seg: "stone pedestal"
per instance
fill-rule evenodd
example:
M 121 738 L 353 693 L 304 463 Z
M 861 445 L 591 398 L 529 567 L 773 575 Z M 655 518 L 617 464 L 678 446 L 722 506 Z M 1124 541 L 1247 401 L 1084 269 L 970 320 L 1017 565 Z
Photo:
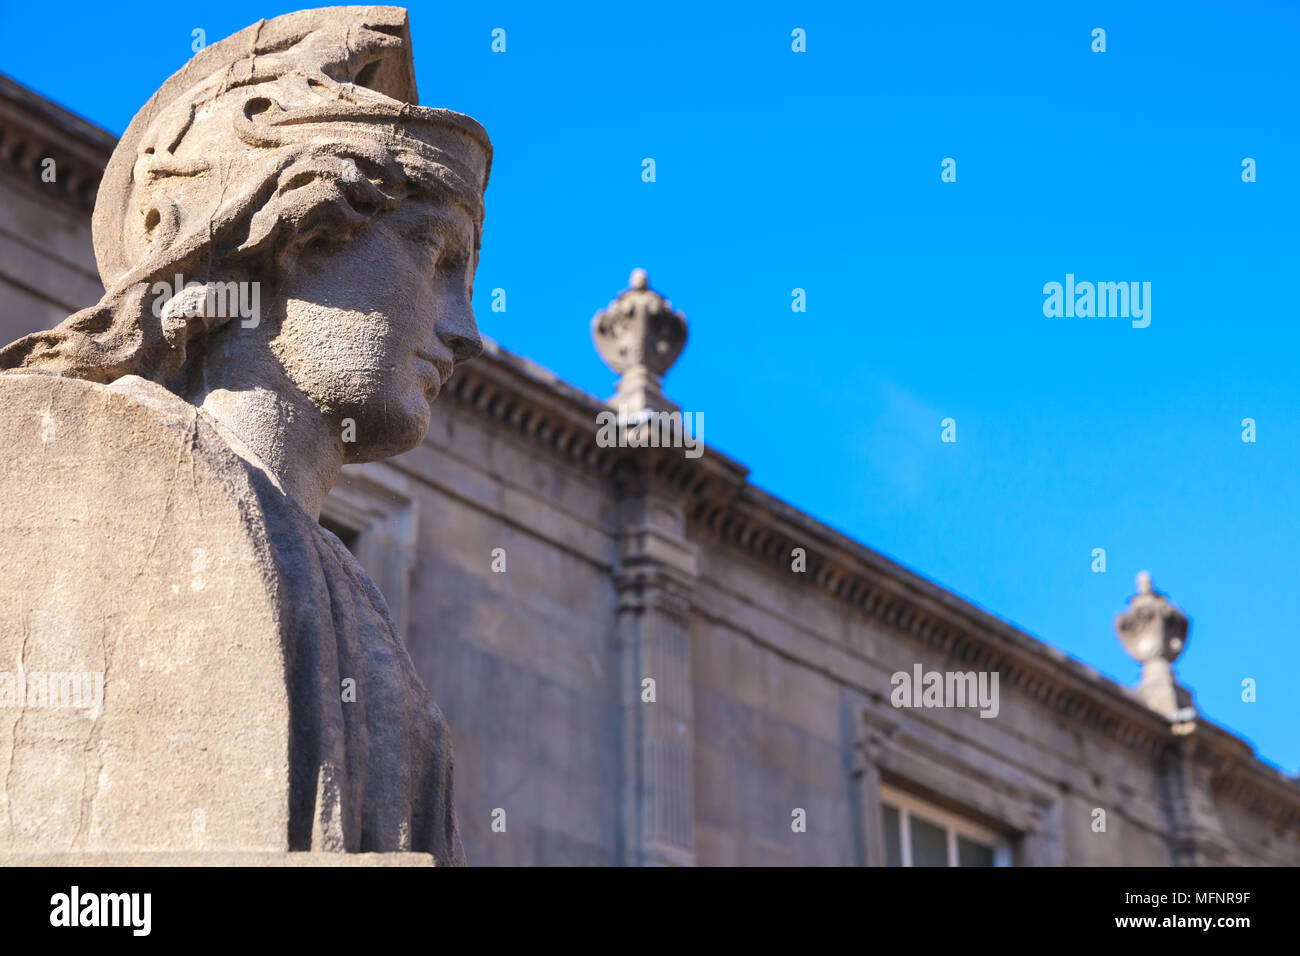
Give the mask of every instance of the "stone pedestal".
M 9 444 L 0 463 L 0 499 L 6 503 L 6 545 L 0 552 L 0 763 L 9 770 L 0 784 L 0 849 L 28 853 L 71 853 L 163 847 L 199 852 L 211 846 L 288 851 L 291 711 L 279 619 L 279 582 L 255 539 L 266 527 L 248 519 L 243 502 L 257 500 L 236 460 L 212 448 L 213 436 L 194 414 L 190 423 L 157 416 L 145 403 L 114 389 L 75 379 L 0 375 L 0 432 Z

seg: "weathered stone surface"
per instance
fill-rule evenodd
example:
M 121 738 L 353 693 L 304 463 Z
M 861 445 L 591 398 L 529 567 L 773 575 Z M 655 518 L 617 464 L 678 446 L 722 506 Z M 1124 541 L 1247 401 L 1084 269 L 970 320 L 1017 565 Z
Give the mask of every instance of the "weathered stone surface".
M 7 768 L 0 794 L 0 848 L 23 850 L 230 848 L 288 849 L 290 794 L 288 732 L 291 716 L 284 650 L 279 642 L 281 582 L 272 561 L 266 519 L 252 508 L 255 479 L 194 409 L 169 417 L 122 389 L 57 377 L 4 375 L 0 377 L 0 430 L 9 445 L 0 463 L 0 495 L 11 515 L 0 563 L 0 669 L 15 675 L 73 674 L 102 686 L 100 701 L 32 700 L 33 687 L 0 709 L 0 766 Z
M 398 637 L 383 598 L 347 549 L 316 520 L 343 463 L 375 461 L 417 446 L 428 428 L 431 402 L 458 364 L 482 349 L 469 303 L 492 149 L 481 126 L 461 114 L 417 106 L 406 11 L 389 7 L 338 7 L 265 20 L 203 51 L 167 82 L 134 119 L 108 163 L 95 208 L 95 253 L 107 293 L 98 304 L 0 350 L 0 493 L 18 520 L 0 556 L 0 669 L 11 666 L 22 694 L 0 718 L 0 849 L 37 852 L 242 851 L 425 851 L 444 864 L 464 859 L 453 809 L 450 736 Z M 82 675 L 103 693 L 96 701 L 41 699 L 39 674 Z

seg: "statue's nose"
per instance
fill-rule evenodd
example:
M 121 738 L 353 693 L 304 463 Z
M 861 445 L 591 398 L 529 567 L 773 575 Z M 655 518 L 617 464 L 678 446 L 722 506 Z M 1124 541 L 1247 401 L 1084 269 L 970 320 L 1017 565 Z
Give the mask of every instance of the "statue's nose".
M 440 341 L 452 354 L 454 361 L 458 363 L 474 358 L 482 353 L 483 346 L 468 298 L 457 297 L 456 303 L 440 321 L 437 328 L 437 335 Z

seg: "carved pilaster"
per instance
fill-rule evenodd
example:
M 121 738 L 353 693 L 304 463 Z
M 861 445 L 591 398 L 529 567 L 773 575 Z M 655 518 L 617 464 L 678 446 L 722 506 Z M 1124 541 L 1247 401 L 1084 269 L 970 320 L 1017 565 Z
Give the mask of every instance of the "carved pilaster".
M 857 853 L 859 866 L 882 867 L 886 865 L 880 797 L 881 778 L 876 758 L 876 749 L 870 740 L 862 740 L 852 749 L 852 762 L 850 773 L 854 785 L 852 795 L 858 832 Z
M 1198 753 L 1198 744 L 1188 730 L 1181 733 L 1160 755 L 1158 765 L 1161 793 L 1169 823 L 1169 841 L 1172 864 L 1176 866 L 1222 866 L 1236 863 L 1214 801 L 1212 790 L 1213 764 L 1204 753 Z
M 617 596 L 617 637 L 620 655 L 623 745 L 622 805 L 623 809 L 622 861 L 629 865 L 694 865 L 693 746 L 694 735 L 689 635 L 690 598 L 696 576 L 695 548 L 684 537 L 684 513 L 679 505 L 644 482 L 634 480 L 621 505 L 618 561 L 614 579 Z M 653 681 L 653 701 L 650 697 L 648 680 Z

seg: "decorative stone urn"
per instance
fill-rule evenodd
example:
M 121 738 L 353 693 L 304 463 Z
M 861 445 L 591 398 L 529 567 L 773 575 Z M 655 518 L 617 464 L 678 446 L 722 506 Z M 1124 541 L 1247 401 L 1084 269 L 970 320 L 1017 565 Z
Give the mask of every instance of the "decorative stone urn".
M 592 334 L 597 350 L 607 365 L 620 375 L 616 394 L 606 401 L 608 405 L 624 408 L 630 416 L 646 411 L 675 411 L 679 408 L 663 394 L 661 379 L 681 354 L 687 339 L 687 323 L 684 315 L 674 311 L 670 302 L 649 286 L 647 272 L 636 268 L 631 274 L 629 287 L 592 319 Z
M 1186 648 L 1189 625 L 1186 615 L 1153 587 L 1150 572 L 1142 571 L 1137 576 L 1138 593 L 1130 599 L 1128 609 L 1117 616 L 1115 623 L 1116 632 L 1128 653 L 1143 666 L 1138 694 L 1148 705 L 1173 720 L 1184 721 L 1196 716 L 1190 693 L 1176 681 L 1172 664 Z

